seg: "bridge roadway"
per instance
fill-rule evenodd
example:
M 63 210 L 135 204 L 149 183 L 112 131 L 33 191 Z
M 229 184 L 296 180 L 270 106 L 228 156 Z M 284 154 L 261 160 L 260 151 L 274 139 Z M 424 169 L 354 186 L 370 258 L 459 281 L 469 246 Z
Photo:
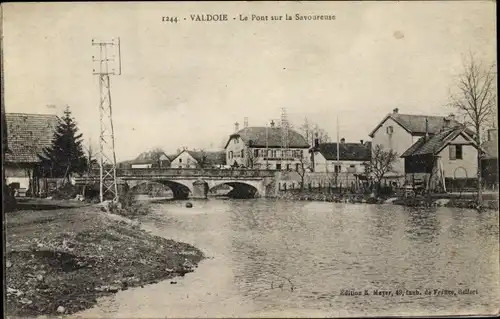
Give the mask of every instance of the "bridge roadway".
M 265 196 L 271 191 L 270 186 L 275 177 L 276 171 L 270 170 L 260 170 L 242 169 L 186 168 L 182 169 L 174 168 L 133 168 L 127 169 L 117 168 L 116 172 L 118 183 L 133 191 L 138 185 L 150 182 L 154 182 L 163 184 L 171 189 L 176 199 L 195 198 L 206 198 L 208 191 L 213 188 L 223 184 L 231 186 L 230 196 L 237 197 L 254 197 Z M 77 185 L 93 184 L 98 185 L 100 173 L 98 169 L 94 169 L 89 176 L 80 177 L 75 179 Z

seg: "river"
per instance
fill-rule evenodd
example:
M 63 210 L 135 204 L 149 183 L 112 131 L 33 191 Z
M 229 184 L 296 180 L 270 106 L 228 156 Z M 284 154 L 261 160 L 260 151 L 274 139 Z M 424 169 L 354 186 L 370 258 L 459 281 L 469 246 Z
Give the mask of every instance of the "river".
M 175 279 L 148 286 L 126 290 L 100 300 L 97 306 L 76 315 L 84 317 L 256 317 L 294 317 L 418 315 L 481 314 L 495 313 L 500 303 L 499 272 L 499 245 L 498 212 L 491 211 L 480 213 L 473 210 L 443 208 L 419 209 L 390 205 L 341 204 L 322 202 L 299 202 L 264 199 L 242 200 L 212 200 L 193 202 L 194 208 L 186 208 L 183 201 L 153 205 L 153 213 L 143 221 L 143 227 L 157 235 L 189 243 L 203 250 L 209 258 L 203 261 L 194 273 Z M 477 291 L 477 294 L 448 294 L 434 295 L 434 289 Z M 340 295 L 342 289 L 360 291 L 368 290 L 369 295 L 353 296 Z M 396 295 L 396 290 L 418 290 L 422 295 Z M 373 295 L 375 289 L 393 291 L 391 296 Z M 432 291 L 431 295 L 424 294 L 426 289 Z

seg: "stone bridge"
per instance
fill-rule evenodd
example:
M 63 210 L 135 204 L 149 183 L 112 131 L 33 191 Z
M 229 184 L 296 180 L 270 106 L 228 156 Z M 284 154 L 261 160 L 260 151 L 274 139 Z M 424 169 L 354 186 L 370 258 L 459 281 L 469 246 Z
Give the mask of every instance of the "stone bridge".
M 133 191 L 141 184 L 153 182 L 163 184 L 172 190 L 175 199 L 199 198 L 206 198 L 208 193 L 211 189 L 224 184 L 233 187 L 227 196 L 238 198 L 264 197 L 275 190 L 271 187 L 275 177 L 275 171 L 269 170 L 227 169 L 201 169 L 151 168 L 138 168 L 134 169 L 116 169 L 118 183 Z M 77 185 L 91 184 L 98 185 L 99 181 L 99 170 L 94 170 L 90 175 L 75 179 Z M 120 189 L 124 189 L 121 185 Z

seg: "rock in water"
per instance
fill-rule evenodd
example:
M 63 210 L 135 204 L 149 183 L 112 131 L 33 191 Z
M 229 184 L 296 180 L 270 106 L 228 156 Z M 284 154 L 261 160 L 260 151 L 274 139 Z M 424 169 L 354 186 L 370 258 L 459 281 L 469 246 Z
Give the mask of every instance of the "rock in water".
M 187 202 L 185 206 L 188 208 L 192 208 L 193 206 L 194 205 L 190 202 Z

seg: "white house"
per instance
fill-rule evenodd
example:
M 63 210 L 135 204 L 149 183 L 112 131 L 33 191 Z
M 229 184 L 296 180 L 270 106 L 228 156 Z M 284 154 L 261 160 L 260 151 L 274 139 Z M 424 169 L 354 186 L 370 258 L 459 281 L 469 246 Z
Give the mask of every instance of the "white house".
M 371 142 L 347 143 L 342 137 L 341 141 L 337 147 L 337 143 L 322 143 L 313 148 L 314 155 L 312 156 L 313 160 L 313 172 L 334 173 L 344 173 L 363 174 L 365 171 L 365 163 L 369 162 L 371 158 Z M 339 150 L 339 155 L 337 159 L 337 149 Z
M 226 159 L 227 165 L 234 167 L 244 167 L 258 169 L 266 169 L 295 171 L 299 169 L 303 162 L 307 160 L 309 155 L 308 151 L 309 145 L 303 136 L 291 129 L 288 130 L 288 144 L 286 149 L 282 149 L 283 143 L 282 139 L 283 133 L 282 129 L 274 126 L 274 122 L 271 122 L 271 127 L 249 127 L 239 130 L 237 125 L 234 133 L 230 135 L 225 147 Z
M 382 120 L 372 131 L 369 135 L 372 139 L 372 147 L 380 145 L 387 149 L 393 149 L 397 154 L 401 155 L 423 136 L 427 134 L 431 136 L 440 132 L 443 128 L 456 126 L 461 124 L 455 120 L 453 115 L 446 116 L 433 116 L 405 114 L 400 114 L 397 108 L 393 112 L 386 115 Z M 404 177 L 404 161 L 401 157 L 393 166 L 393 170 L 386 175 L 389 177 Z M 468 135 L 473 134 L 468 129 Z
M 176 157 L 172 159 L 171 164 L 171 168 L 179 168 L 183 169 L 188 168 L 198 168 L 202 167 L 207 168 L 222 168 L 225 164 L 225 152 L 222 151 L 218 152 L 207 152 L 203 151 L 183 150 Z
M 433 189 L 437 185 L 446 185 L 457 179 L 464 180 L 474 181 L 478 170 L 477 159 L 478 148 L 474 140 L 462 126 L 456 126 L 444 128 L 439 132 L 431 136 L 425 136 L 420 138 L 407 150 L 401 155 L 405 166 L 406 180 L 410 181 L 416 177 L 423 178 L 428 183 L 430 179 L 438 183 L 434 185 L 426 184 Z

